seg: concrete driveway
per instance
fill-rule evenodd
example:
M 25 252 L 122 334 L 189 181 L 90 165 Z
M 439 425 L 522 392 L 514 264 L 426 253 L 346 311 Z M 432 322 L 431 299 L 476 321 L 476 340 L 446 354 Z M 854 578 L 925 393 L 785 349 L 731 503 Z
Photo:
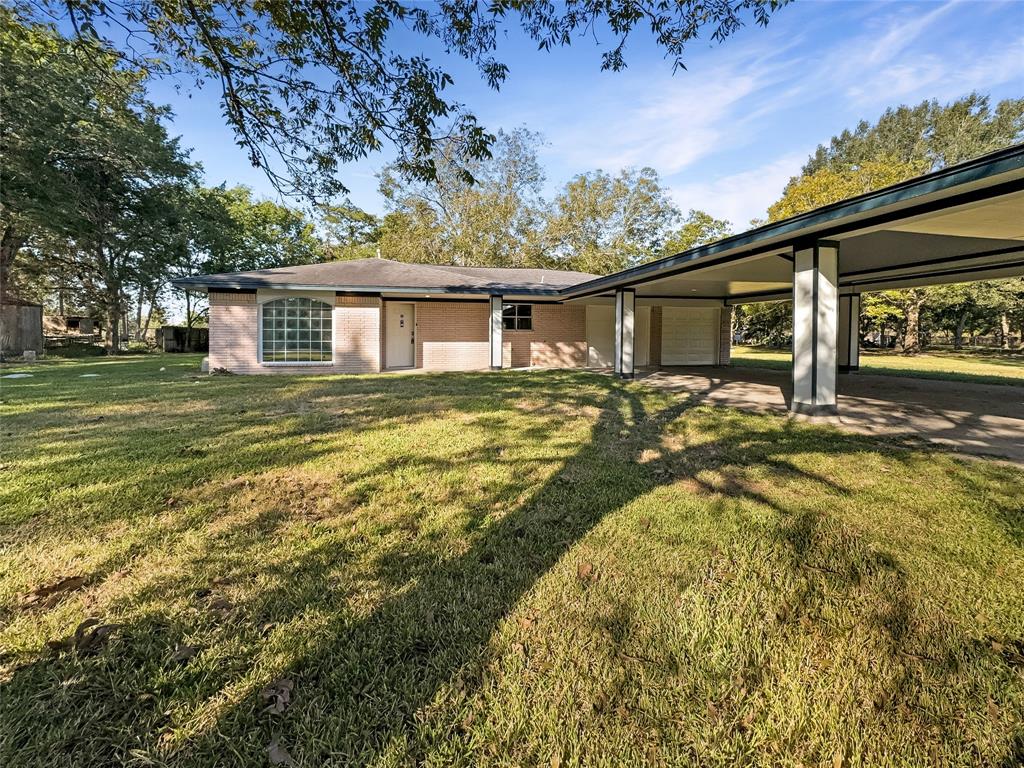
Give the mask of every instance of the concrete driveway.
M 906 434 L 968 454 L 996 456 L 1024 464 L 1024 386 L 1005 386 L 872 375 L 858 373 L 839 377 L 838 416 L 823 420 L 852 431 L 870 434 Z M 709 403 L 762 412 L 787 413 L 792 389 L 790 372 L 755 368 L 669 368 L 638 372 L 637 378 L 649 385 L 673 391 L 688 392 Z

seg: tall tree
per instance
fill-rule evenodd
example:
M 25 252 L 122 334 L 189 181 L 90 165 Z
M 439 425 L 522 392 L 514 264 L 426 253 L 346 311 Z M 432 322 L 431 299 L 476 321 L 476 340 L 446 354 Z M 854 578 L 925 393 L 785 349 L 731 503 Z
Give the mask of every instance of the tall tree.
M 347 260 L 374 257 L 378 251 L 381 234 L 381 222 L 378 217 L 355 206 L 349 200 L 340 205 L 324 205 L 319 207 L 319 224 L 325 234 L 325 252 L 330 260 Z
M 517 27 L 544 49 L 568 45 L 576 38 L 603 32 L 602 69 L 619 70 L 626 66 L 625 49 L 632 33 L 646 28 L 678 69 L 689 41 L 702 37 L 721 42 L 750 20 L 762 26 L 786 0 L 663 0 L 639 3 L 634 0 L 489 0 L 449 0 L 428 4 L 386 0 L 300 0 L 251 3 L 228 0 L 126 0 L 114 4 L 103 0 L 40 0 L 25 6 L 40 17 L 63 19 L 84 40 L 103 33 L 127 56 L 156 72 L 184 71 L 219 86 L 223 115 L 255 166 L 263 168 L 280 190 L 329 198 L 345 188 L 336 175 L 339 163 L 358 159 L 390 142 L 398 148 L 400 165 L 420 180 L 434 178 L 434 150 L 446 137 L 460 136 L 466 158 L 485 159 L 494 140 L 466 108 L 448 95 L 454 77 L 427 54 L 402 52 L 436 48 L 470 62 L 490 88 L 498 89 L 510 72 L 494 55 L 509 30 Z
M 993 109 L 990 96 L 974 92 L 944 105 L 935 100 L 924 101 L 914 106 L 903 105 L 887 109 L 874 124 L 863 119 L 854 130 L 846 130 L 831 139 L 828 145 L 820 145 L 802 169 L 802 175 L 807 176 L 826 168 L 840 169 L 861 166 L 868 162 L 886 159 L 911 166 L 915 175 L 947 166 L 1020 142 L 1024 137 L 1024 98 L 1002 100 Z
M 788 182 L 780 199 L 769 207 L 769 221 L 776 221 L 902 181 L 918 174 L 920 164 L 892 158 L 862 161 L 858 164 L 830 165 L 792 179 Z
M 973 93 L 944 106 L 935 100 L 887 109 L 875 124 L 862 120 L 855 129 L 842 132 L 826 145 L 820 145 L 802 169 L 802 173 L 789 181 L 780 200 L 769 208 L 770 220 L 778 220 L 849 197 L 903 181 L 914 176 L 1014 144 L 1024 139 L 1024 98 L 1002 100 L 993 109 L 989 96 Z M 920 351 L 922 343 L 921 320 L 929 302 L 937 295 L 937 288 L 918 288 L 901 291 L 887 291 L 868 300 L 879 317 L 889 318 L 894 308 L 902 313 L 900 346 L 907 354 Z
M 614 176 L 602 171 L 582 174 L 569 181 L 553 201 L 543 235 L 546 253 L 552 262 L 566 268 L 601 274 L 612 272 L 657 258 L 663 254 L 681 215 L 661 183 L 657 172 L 650 168 L 624 170 Z
M 2 218 L 6 238 L 18 245 L 41 233 L 72 244 L 65 250 L 106 318 L 109 350 L 117 351 L 121 318 L 126 306 L 126 290 L 165 256 L 167 237 L 156 232 L 164 218 L 163 201 L 167 189 L 190 181 L 195 171 L 176 141 L 169 137 L 162 123 L 168 112 L 146 101 L 144 89 L 145 72 L 127 69 L 116 54 L 96 42 L 75 46 L 47 25 L 24 25 L 16 15 L 0 9 L 0 29 L 5 67 L 3 82 L 3 167 L 5 190 Z M 14 256 L 8 249 L 3 255 L 5 273 L 9 273 Z
M 171 278 L 204 273 L 256 270 L 312 263 L 322 261 L 326 253 L 311 221 L 300 211 L 269 200 L 255 199 L 251 189 L 243 186 L 207 188 L 194 186 L 179 190 L 177 198 L 166 207 L 176 224 L 173 240 L 175 257 L 164 264 L 162 289 Z M 202 307 L 189 292 L 184 291 L 186 325 L 190 328 L 199 319 Z
M 664 256 L 673 255 L 695 247 L 717 241 L 732 233 L 732 223 L 726 220 L 716 219 L 709 214 L 700 210 L 690 209 L 678 230 L 671 234 L 664 246 Z
M 458 143 L 445 144 L 435 153 L 436 179 L 423 182 L 394 165 L 385 168 L 380 177 L 380 189 L 389 212 L 381 225 L 380 246 L 384 255 L 400 260 L 482 266 L 537 266 L 536 233 L 543 203 L 540 195 L 544 177 L 537 155 L 541 137 L 523 127 L 509 132 L 499 132 L 491 157 L 486 160 L 457 159 Z
M 134 77 L 116 68 L 113 58 L 99 46 L 87 43 L 78 49 L 46 25 L 24 24 L 17 13 L 0 5 L 0 119 L 0 178 L 3 190 L 0 200 L 0 290 L 12 293 L 12 268 L 19 251 L 27 244 L 71 222 L 76 194 L 68 170 L 75 159 L 78 145 L 88 137 L 88 125 L 94 114 L 93 95 L 133 88 Z

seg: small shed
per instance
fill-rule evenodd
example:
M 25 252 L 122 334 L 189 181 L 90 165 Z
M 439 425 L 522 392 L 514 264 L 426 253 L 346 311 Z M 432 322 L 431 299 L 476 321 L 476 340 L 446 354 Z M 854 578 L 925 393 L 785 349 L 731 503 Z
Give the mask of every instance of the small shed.
M 209 329 L 205 327 L 162 326 L 156 333 L 156 345 L 165 352 L 207 352 L 209 348 Z
M 10 296 L 5 296 L 0 299 L 0 356 L 9 358 L 23 355 L 27 351 L 33 351 L 37 354 L 43 354 L 43 308 L 41 304 L 26 301 Z
M 44 329 L 46 334 L 54 336 L 77 335 L 91 336 L 101 332 L 101 323 L 92 317 L 83 315 L 45 315 L 44 320 Z

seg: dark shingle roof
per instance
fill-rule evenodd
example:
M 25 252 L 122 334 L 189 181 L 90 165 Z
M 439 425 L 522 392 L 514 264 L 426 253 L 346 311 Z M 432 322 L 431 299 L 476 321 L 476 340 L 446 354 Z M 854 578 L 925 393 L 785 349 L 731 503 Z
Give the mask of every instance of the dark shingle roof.
M 175 280 L 174 285 L 183 288 L 289 288 L 368 291 L 411 290 L 444 293 L 489 293 L 502 291 L 520 293 L 556 293 L 559 289 L 591 280 L 597 276 L 586 273 L 538 269 L 481 268 L 418 264 L 371 258 L 243 272 L 203 275 Z

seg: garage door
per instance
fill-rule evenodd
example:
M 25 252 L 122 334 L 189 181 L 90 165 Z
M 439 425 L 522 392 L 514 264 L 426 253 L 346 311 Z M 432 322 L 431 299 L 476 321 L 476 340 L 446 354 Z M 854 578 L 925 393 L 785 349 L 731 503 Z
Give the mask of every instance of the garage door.
M 716 365 L 716 358 L 719 316 L 719 309 L 712 308 L 671 307 L 666 305 L 662 310 L 662 365 Z
M 650 327 L 651 307 L 636 307 L 634 365 L 638 367 L 648 366 L 650 362 Z
M 586 330 L 588 349 L 588 367 L 597 368 L 612 368 L 614 363 L 614 330 L 615 326 L 614 313 L 614 307 L 609 305 L 587 305 L 586 310 Z

